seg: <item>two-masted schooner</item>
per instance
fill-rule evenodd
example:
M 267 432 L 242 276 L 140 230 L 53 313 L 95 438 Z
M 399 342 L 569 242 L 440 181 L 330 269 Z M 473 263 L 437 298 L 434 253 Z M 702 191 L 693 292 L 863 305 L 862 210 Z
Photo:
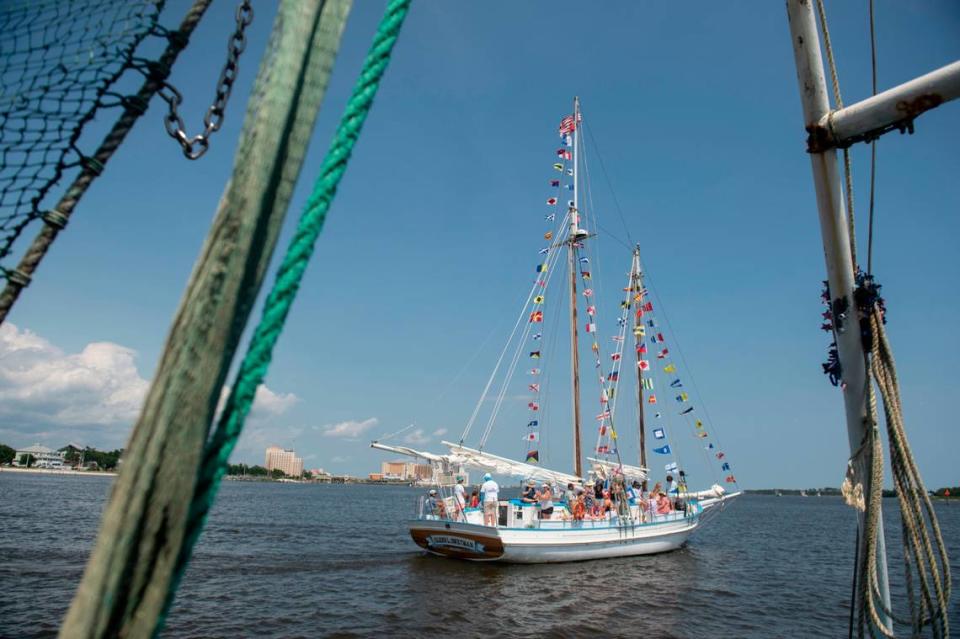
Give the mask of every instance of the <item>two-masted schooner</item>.
M 558 131 L 561 140 L 549 183 L 553 193 L 547 200 L 545 242 L 527 298 L 459 442 L 443 442 L 449 452 L 433 453 L 374 440 L 372 447 L 424 460 L 434 467 L 437 496 L 419 501 L 416 517 L 408 523 L 412 540 L 432 554 L 471 560 L 529 563 L 561 562 L 657 553 L 679 548 L 718 506 L 739 494 L 730 465 L 696 412 L 659 326 L 645 284 L 638 246 L 634 250 L 608 358 L 598 332 L 599 314 L 592 284 L 596 280 L 587 246 L 594 234 L 587 230 L 589 220 L 597 227 L 592 207 L 581 207 L 580 192 L 583 118 L 576 98 L 573 114 L 562 118 Z M 573 466 L 570 474 L 542 466 L 538 446 L 545 422 L 544 320 L 553 273 L 563 270 L 564 260 L 568 277 L 557 283 L 569 299 L 570 352 Z M 471 470 L 553 486 L 552 511 L 531 500 L 498 498 L 495 514 L 485 518 L 482 509 L 460 501 L 450 488 L 450 477 Z M 523 439 L 527 444 L 523 462 L 484 450 L 517 371 L 525 368 L 528 359 L 531 366 L 524 377 L 530 415 Z M 636 389 L 639 465 L 626 464 L 621 457 L 616 418 L 622 367 L 633 368 Z M 675 447 L 685 428 L 722 476 L 708 490 L 690 492 Z M 599 401 L 595 446 L 584 456 L 582 423 L 581 321 L 594 365 Z M 647 449 L 660 459 L 673 459 L 663 466 L 672 483 L 650 485 Z M 485 407 L 491 407 L 476 448 L 464 445 Z M 596 491 L 593 507 L 583 508 L 584 493 Z M 624 350 L 631 342 L 635 355 L 628 357 Z M 579 301 L 585 299 L 582 317 Z

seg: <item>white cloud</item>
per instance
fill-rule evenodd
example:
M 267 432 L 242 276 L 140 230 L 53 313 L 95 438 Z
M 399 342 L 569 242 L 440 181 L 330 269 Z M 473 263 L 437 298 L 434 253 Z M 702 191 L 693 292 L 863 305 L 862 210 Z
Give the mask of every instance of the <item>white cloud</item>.
M 121 447 L 137 418 L 150 382 L 139 375 L 136 365 L 137 351 L 111 342 L 92 342 L 77 353 L 69 354 L 28 329 L 20 329 L 9 322 L 0 325 L 0 436 L 8 444 L 23 445 L 40 441 L 58 447 L 71 440 L 98 447 Z M 257 392 L 250 420 L 254 422 L 281 415 L 300 400 L 292 393 L 277 393 L 262 385 Z
M 326 425 L 319 428 L 324 436 L 331 437 L 338 437 L 354 439 L 378 424 L 378 418 L 369 418 L 363 421 L 349 420 L 333 424 Z
M 69 354 L 27 329 L 21 330 L 11 323 L 0 324 L 0 417 L 7 426 L 6 431 L 35 435 L 49 435 L 58 428 L 79 428 L 128 426 L 135 420 L 149 383 L 139 375 L 135 363 L 136 351 L 110 342 L 92 342 L 79 353 Z
M 419 428 L 405 435 L 403 441 L 408 444 L 422 444 L 429 441 L 430 437 L 426 435 L 423 429 Z
M 272 417 L 281 415 L 291 408 L 301 400 L 293 393 L 276 393 L 263 384 L 257 388 L 249 419 Z M 231 389 L 230 385 L 226 385 L 222 388 L 216 412 L 217 419 L 226 404 Z
M 448 429 L 444 428 L 440 428 L 436 430 L 431 434 L 435 437 L 440 437 L 444 435 L 448 432 Z

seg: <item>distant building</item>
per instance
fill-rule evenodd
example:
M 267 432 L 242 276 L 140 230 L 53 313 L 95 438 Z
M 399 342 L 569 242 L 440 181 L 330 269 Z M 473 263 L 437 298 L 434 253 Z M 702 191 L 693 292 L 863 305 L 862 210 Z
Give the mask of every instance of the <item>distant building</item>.
M 284 449 L 276 446 L 272 446 L 266 449 L 266 455 L 265 466 L 268 471 L 279 469 L 285 474 L 292 477 L 300 477 L 303 472 L 303 459 L 296 456 L 295 451 L 291 449 Z
M 383 481 L 385 476 L 381 473 L 369 473 L 368 478 L 369 476 L 369 480 L 374 481 Z
M 60 469 L 65 468 L 63 453 L 41 445 L 38 443 L 31 446 L 16 450 L 12 465 L 15 466 L 27 466 L 27 457 L 32 455 L 33 459 L 32 467 L 37 468 L 41 468 Z
M 312 476 L 317 477 L 327 477 L 332 474 L 321 468 L 316 468 L 308 471 Z
M 432 479 L 433 474 L 432 467 L 428 464 L 418 464 L 414 462 L 400 461 L 388 461 L 381 464 L 381 474 L 384 479 L 388 479 L 410 481 L 419 481 Z

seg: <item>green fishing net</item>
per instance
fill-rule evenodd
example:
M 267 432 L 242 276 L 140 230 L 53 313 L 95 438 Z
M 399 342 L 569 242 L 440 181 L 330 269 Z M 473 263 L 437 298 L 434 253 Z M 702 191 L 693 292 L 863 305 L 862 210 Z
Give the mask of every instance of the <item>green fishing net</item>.
M 133 64 L 133 54 L 143 39 L 155 29 L 164 0 L 0 0 L 0 277 L 6 277 L 15 243 L 31 223 L 43 216 L 60 183 L 84 162 L 84 154 L 78 145 L 82 131 L 100 109 L 120 104 L 110 89 Z

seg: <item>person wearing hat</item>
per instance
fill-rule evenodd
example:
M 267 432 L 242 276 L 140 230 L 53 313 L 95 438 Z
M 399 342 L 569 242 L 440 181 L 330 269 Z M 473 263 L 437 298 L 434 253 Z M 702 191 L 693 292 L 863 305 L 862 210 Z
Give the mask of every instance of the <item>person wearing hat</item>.
M 456 484 L 454 487 L 454 494 L 457 514 L 457 518 L 463 520 L 465 517 L 464 511 L 466 506 L 466 491 L 464 485 L 464 477 L 458 475 L 456 478 Z
M 484 525 L 496 527 L 497 523 L 497 511 L 499 498 L 498 496 L 499 488 L 498 484 L 494 481 L 492 475 L 488 473 L 484 475 L 484 481 L 481 487 L 481 491 L 484 514 Z
M 553 500 L 553 495 L 552 490 L 548 482 L 544 481 L 541 485 L 541 490 L 536 495 L 540 505 L 540 515 L 541 519 L 549 519 L 553 512 L 554 508 L 552 498 Z
M 533 504 L 537 502 L 536 489 L 536 483 L 533 479 L 529 479 L 526 484 L 521 493 L 520 500 L 525 504 Z

